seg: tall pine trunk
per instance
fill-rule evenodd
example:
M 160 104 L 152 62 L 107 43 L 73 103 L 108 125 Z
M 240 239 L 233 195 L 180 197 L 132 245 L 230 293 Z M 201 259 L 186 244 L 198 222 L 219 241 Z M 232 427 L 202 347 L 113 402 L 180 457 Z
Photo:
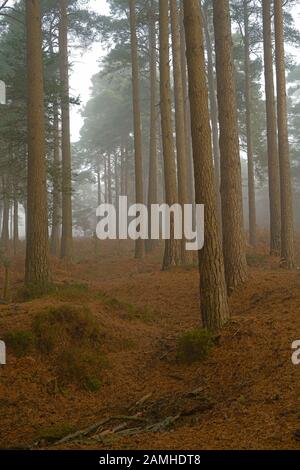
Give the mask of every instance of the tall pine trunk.
M 139 71 L 138 55 L 137 36 L 136 31 L 137 27 L 136 10 L 136 0 L 129 0 L 130 8 L 130 19 L 131 41 L 132 78 L 133 100 L 134 133 L 135 155 L 135 178 L 136 200 L 136 204 L 143 204 L 144 200 L 143 185 L 143 174 L 142 151 L 141 115 L 140 108 L 140 94 Z M 140 239 L 136 239 L 135 248 L 135 258 L 141 258 L 144 256 L 145 246 L 144 240 Z
M 205 34 L 205 38 L 207 57 L 207 74 L 209 94 L 210 114 L 213 141 L 212 139 L 214 162 L 215 186 L 217 195 L 218 213 L 218 218 L 220 229 L 222 230 L 221 200 L 220 185 L 220 154 L 219 139 L 218 116 L 218 110 L 216 92 L 214 69 L 213 51 L 209 23 L 207 8 L 203 8 L 203 25 Z
M 243 0 L 244 26 L 244 56 L 245 78 L 245 93 L 246 121 L 247 149 L 248 177 L 248 195 L 249 217 L 249 239 L 250 245 L 255 246 L 256 244 L 256 213 L 255 190 L 254 160 L 253 151 L 252 115 L 252 104 L 251 81 L 250 56 L 249 20 L 249 11 L 248 4 L 249 0 Z
M 229 292 L 246 281 L 247 277 L 247 267 L 245 249 L 245 238 L 243 226 L 243 208 L 241 171 L 236 96 L 232 47 L 231 24 L 229 4 L 229 0 L 213 0 L 213 10 L 216 57 L 217 87 L 220 133 L 221 177 L 221 185 L 223 244 L 224 257 L 227 286 Z
M 159 0 L 159 18 L 160 40 L 160 96 L 161 116 L 162 140 L 164 167 L 165 196 L 166 202 L 170 207 L 174 204 L 178 202 L 177 195 L 177 186 L 175 157 L 173 137 L 170 78 L 169 45 L 169 13 L 168 2 L 165 0 Z M 174 239 L 174 217 L 171 213 L 171 222 L 170 239 L 165 241 L 165 248 L 163 264 L 163 269 L 167 269 L 171 266 L 178 264 L 180 247 L 178 241 Z
M 60 152 L 59 123 L 58 104 L 54 102 L 53 129 L 53 172 L 52 215 L 51 240 L 51 254 L 54 256 L 58 256 L 59 252 L 60 236 L 60 217 L 61 189 L 60 178 L 61 174 L 60 163 Z
M 184 11 L 187 51 L 187 61 L 188 65 L 192 132 L 195 177 L 196 203 L 205 205 L 205 223 L 206 241 L 204 247 L 199 253 L 200 281 L 200 297 L 203 326 L 210 330 L 215 331 L 222 327 L 229 319 L 224 267 L 220 236 L 217 218 L 217 203 L 215 191 L 210 121 L 208 103 L 208 94 L 206 77 L 202 25 L 199 2 L 198 0 L 184 0 Z
M 170 11 L 171 21 L 172 41 L 173 63 L 174 87 L 175 109 L 176 148 L 177 152 L 178 193 L 178 200 L 184 212 L 184 206 L 190 202 L 188 187 L 188 159 L 189 157 L 186 152 L 185 115 L 185 108 L 183 84 L 183 74 L 182 76 L 180 25 L 177 6 L 177 0 L 170 0 Z M 180 262 L 185 265 L 191 263 L 192 259 L 192 254 L 185 249 L 186 241 L 185 237 L 183 236 L 181 241 Z
M 284 31 L 283 24 L 283 15 L 282 0 L 274 0 L 275 45 L 276 70 L 277 84 L 277 107 L 278 129 L 278 139 L 281 192 L 281 256 L 285 261 L 287 269 L 293 269 L 295 265 L 294 240 L 294 231 L 293 208 L 291 178 L 289 152 L 287 112 L 286 84 L 285 69 Z
M 25 275 L 26 286 L 33 286 L 43 290 L 47 285 L 49 280 L 48 229 L 47 193 L 46 180 L 45 139 L 44 116 L 44 87 L 43 74 L 40 5 L 40 0 L 31 0 L 25 2 L 26 8 L 27 59 L 27 111 L 28 133 L 28 167 L 27 190 L 27 225 Z
M 268 164 L 269 186 L 270 222 L 270 253 L 273 255 L 279 255 L 281 251 L 281 219 L 280 184 L 279 161 L 277 135 L 276 110 L 274 86 L 273 65 L 273 52 L 272 37 L 271 14 L 271 0 L 263 0 L 263 27 L 264 49 L 264 68 L 265 82 L 266 104 L 267 133 L 268 151 Z
M 149 11 L 149 51 L 150 57 L 149 61 L 150 71 L 150 145 L 149 168 L 148 202 L 149 239 L 146 244 L 147 253 L 148 252 L 152 251 L 155 245 L 155 241 L 151 239 L 150 232 L 151 234 L 151 204 L 157 204 L 158 195 L 157 194 L 157 173 L 158 169 L 157 156 L 157 114 L 158 114 L 156 106 L 157 98 L 157 67 L 156 62 L 157 58 L 156 47 L 157 49 L 156 32 L 156 25 L 155 4 L 154 0 L 151 0 Z
M 62 127 L 62 227 L 61 250 L 61 257 L 70 261 L 72 259 L 73 251 L 72 222 L 72 171 L 71 154 L 70 131 L 69 86 L 68 42 L 68 13 L 67 15 L 68 0 L 59 0 L 60 13 L 59 32 L 59 51 L 60 73 L 61 89 Z

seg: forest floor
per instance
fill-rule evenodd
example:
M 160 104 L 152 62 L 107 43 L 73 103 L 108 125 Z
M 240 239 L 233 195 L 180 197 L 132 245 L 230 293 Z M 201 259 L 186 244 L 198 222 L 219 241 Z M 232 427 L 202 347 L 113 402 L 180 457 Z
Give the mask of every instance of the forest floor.
M 232 319 L 222 332 L 209 356 L 202 361 L 191 365 L 179 364 L 176 358 L 177 339 L 183 332 L 199 326 L 198 273 L 195 267 L 177 268 L 165 273 L 160 270 L 160 252 L 142 261 L 134 260 L 130 248 L 121 253 L 117 245 L 101 246 L 99 255 L 95 258 L 90 242 L 76 243 L 76 261 L 71 267 L 52 259 L 53 277 L 61 284 L 86 284 L 87 290 L 71 290 L 68 295 L 51 295 L 25 302 L 14 300 L 0 306 L 0 325 L 1 337 L 11 330 L 18 328 L 30 330 L 33 316 L 49 305 L 67 304 L 88 306 L 103 331 L 103 350 L 108 361 L 102 373 L 102 386 L 98 391 L 90 392 L 71 385 L 62 390 L 56 387 L 53 370 L 40 354 L 34 352 L 19 358 L 8 348 L 7 365 L 0 368 L 0 448 L 103 449 L 300 449 L 300 368 L 291 363 L 291 343 L 300 338 L 300 272 L 287 272 L 280 267 L 279 260 L 269 258 L 263 244 L 254 252 L 249 252 L 250 276 L 249 282 L 230 297 Z M 23 259 L 20 255 L 12 264 L 11 293 L 23 285 Z M 85 429 L 89 430 L 62 443 L 56 443 L 44 437 L 53 430 L 60 438 L 67 434 Z

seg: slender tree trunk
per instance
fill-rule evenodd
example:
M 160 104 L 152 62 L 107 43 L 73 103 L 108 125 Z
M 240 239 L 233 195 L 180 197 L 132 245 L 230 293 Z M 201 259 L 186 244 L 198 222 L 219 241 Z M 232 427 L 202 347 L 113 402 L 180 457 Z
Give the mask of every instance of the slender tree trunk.
M 210 330 L 215 331 L 222 327 L 229 319 L 224 267 L 220 236 L 217 219 L 217 205 L 215 189 L 210 122 L 208 104 L 208 94 L 205 69 L 205 64 L 202 25 L 199 2 L 198 0 L 184 0 L 184 10 L 189 81 L 193 146 L 196 196 L 196 204 L 205 204 L 205 220 L 206 242 L 203 249 L 199 251 L 200 283 L 200 291 L 201 309 L 203 325 Z
M 111 156 L 109 152 L 108 154 L 107 167 L 108 189 L 108 203 L 111 204 L 112 204 L 112 177 L 111 160 Z
M 205 35 L 205 39 L 207 55 L 207 68 L 209 96 L 210 112 L 211 125 L 212 129 L 213 145 L 214 165 L 215 185 L 217 197 L 219 226 L 222 231 L 221 199 L 220 186 L 220 154 L 219 139 L 218 116 L 218 111 L 215 82 L 214 69 L 213 51 L 210 31 L 209 28 L 209 22 L 207 10 L 203 8 L 203 23 Z
M 62 91 L 62 152 L 62 228 L 61 251 L 61 257 L 71 261 L 73 252 L 72 221 L 72 171 L 71 154 L 70 131 L 69 87 L 69 75 L 68 52 L 68 13 L 67 15 L 68 0 L 59 0 L 60 14 L 59 37 L 60 76 Z
M 49 280 L 48 212 L 47 207 L 45 144 L 44 113 L 44 94 L 41 27 L 40 6 L 39 0 L 31 0 L 25 2 L 26 8 L 27 57 L 27 99 L 28 143 L 27 224 L 27 236 L 25 274 L 25 281 L 27 286 L 35 286 L 42 290 L 46 288 Z
M 157 68 L 156 64 L 157 56 L 156 49 L 157 45 L 156 36 L 156 25 L 155 4 L 154 0 L 151 0 L 149 11 L 149 48 L 150 58 L 149 62 L 150 70 L 150 146 L 149 169 L 148 201 L 148 212 L 149 234 L 149 239 L 147 240 L 146 247 L 147 252 L 151 252 L 155 245 L 155 241 L 151 239 L 151 204 L 157 204 L 157 111 L 156 107 L 157 97 Z
M 193 151 L 192 147 L 191 126 L 190 105 L 189 100 L 189 96 L 187 72 L 186 51 L 185 31 L 183 17 L 184 19 L 183 4 L 183 0 L 180 0 L 180 37 L 181 59 L 181 64 L 182 80 L 184 100 L 185 126 L 186 149 L 186 153 L 188 161 L 188 178 L 189 200 L 189 204 L 194 204 L 195 200 L 194 171 L 193 164 Z
M 181 63 L 181 49 L 180 26 L 177 5 L 177 0 L 170 0 L 171 25 L 172 37 L 173 65 L 174 84 L 175 106 L 175 118 L 176 138 L 177 160 L 178 188 L 178 199 L 183 211 L 184 211 L 184 205 L 189 203 L 188 178 L 188 156 L 186 152 L 185 118 L 185 107 Z M 181 263 L 185 265 L 191 263 L 192 259 L 192 253 L 185 250 L 186 241 L 184 235 L 181 241 L 181 246 L 180 259 Z M 184 217 L 183 219 L 183 234 L 184 232 Z
M 243 0 L 244 26 L 245 29 L 244 34 L 244 55 L 245 77 L 245 95 L 246 117 L 247 150 L 248 172 L 248 194 L 249 216 L 249 239 L 250 245 L 255 246 L 256 244 L 256 214 L 255 191 L 254 161 L 253 152 L 252 122 L 252 113 L 251 90 L 251 81 L 250 58 L 249 28 L 249 15 L 248 4 L 249 0 Z
M 169 14 L 168 2 L 165 0 L 160 0 L 159 3 L 160 16 L 159 14 L 160 38 L 160 98 L 161 114 L 162 138 L 164 165 L 165 187 L 165 196 L 166 202 L 170 207 L 174 204 L 178 202 L 177 195 L 177 188 L 175 158 L 172 125 L 171 97 L 170 78 L 169 49 Z M 165 250 L 163 264 L 163 269 L 168 269 L 170 266 L 178 264 L 179 259 L 180 247 L 178 241 L 174 239 L 174 218 L 172 213 L 171 218 L 171 224 L 170 239 L 165 241 Z
M 60 196 L 61 192 L 60 178 L 61 174 L 60 163 L 60 147 L 59 128 L 59 124 L 58 105 L 56 102 L 54 105 L 53 128 L 53 182 L 52 205 L 52 216 L 51 239 L 51 254 L 54 256 L 58 256 L 59 252 L 60 236 L 60 206 L 61 200 Z
M 14 255 L 16 255 L 18 250 L 19 240 L 19 216 L 18 212 L 19 206 L 18 201 L 16 193 L 14 196 L 13 213 L 13 241 Z
M 136 198 L 136 204 L 143 204 L 144 200 L 143 183 L 142 147 L 141 121 L 140 104 L 140 94 L 138 52 L 136 28 L 137 28 L 136 11 L 136 0 L 129 0 L 130 8 L 130 18 L 131 40 L 132 75 L 133 99 L 134 130 L 135 150 L 135 176 Z M 145 249 L 145 244 L 143 239 L 137 239 L 135 245 L 135 258 L 143 258 Z
M 272 31 L 271 20 L 271 0 L 263 0 L 263 10 L 264 64 L 265 82 L 266 104 L 267 131 L 268 151 L 269 194 L 270 210 L 270 249 L 271 255 L 279 255 L 281 250 L 281 222 L 280 183 L 279 162 L 277 136 L 276 111 L 274 86 L 273 65 Z
M 245 251 L 245 237 L 243 227 L 243 212 L 242 189 L 237 112 L 235 88 L 234 67 L 232 52 L 231 21 L 228 0 L 213 0 L 213 9 L 216 56 L 217 86 L 220 133 L 221 177 L 221 188 L 223 235 L 223 246 L 227 287 L 229 292 L 246 281 L 247 277 L 247 267 Z
M 1 245 L 6 252 L 8 252 L 9 248 L 9 205 L 10 207 L 9 200 L 9 199 L 7 179 L 4 175 L 2 178 L 3 198 L 3 205 L 2 222 L 1 241 Z
M 293 208 L 291 178 L 289 152 L 287 113 L 286 83 L 285 70 L 284 30 L 283 27 L 283 15 L 282 0 L 274 0 L 275 43 L 276 68 L 277 86 L 277 107 L 278 129 L 279 158 L 281 190 L 281 256 L 285 261 L 287 269 L 293 269 L 295 265 L 294 240 L 294 231 Z

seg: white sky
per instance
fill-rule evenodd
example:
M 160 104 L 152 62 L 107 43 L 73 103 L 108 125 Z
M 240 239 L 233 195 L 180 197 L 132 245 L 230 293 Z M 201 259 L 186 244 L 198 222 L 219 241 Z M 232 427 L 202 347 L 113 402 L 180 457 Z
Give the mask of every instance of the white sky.
M 90 95 L 91 77 L 99 71 L 99 59 L 105 55 L 105 52 L 99 43 L 95 43 L 89 50 L 75 54 L 72 58 L 73 68 L 70 79 L 71 94 L 75 96 L 79 95 L 82 105 L 80 106 L 72 106 L 71 111 L 71 138 L 74 143 L 79 139 L 79 133 L 83 123 L 80 113 L 82 107 L 88 100 Z M 101 14 L 108 14 L 109 11 L 106 0 L 90 0 L 90 8 Z

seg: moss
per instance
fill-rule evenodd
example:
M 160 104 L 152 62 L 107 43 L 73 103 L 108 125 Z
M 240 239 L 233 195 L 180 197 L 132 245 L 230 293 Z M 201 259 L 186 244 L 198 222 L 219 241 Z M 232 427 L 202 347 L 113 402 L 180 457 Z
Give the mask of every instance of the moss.
M 21 330 L 14 330 L 9 332 L 4 336 L 4 340 L 7 345 L 13 350 L 14 354 L 18 357 L 22 357 L 27 355 L 31 353 L 34 349 L 35 339 L 33 333 L 29 331 Z
M 114 297 L 112 297 L 108 294 L 104 292 L 99 292 L 98 297 L 104 304 L 112 308 L 121 312 L 124 319 L 131 320 L 135 320 L 137 319 L 145 322 L 149 322 L 153 321 L 154 315 L 154 311 L 147 307 L 139 307 L 127 302 L 118 299 Z
M 72 426 L 68 424 L 62 423 L 64 424 L 59 424 L 52 427 L 46 428 L 41 428 L 36 435 L 36 440 L 40 441 L 44 441 L 48 443 L 53 443 L 74 432 L 75 432 L 75 428 Z
M 186 332 L 179 337 L 177 344 L 177 358 L 179 362 L 186 363 L 190 364 L 191 363 L 199 361 L 205 358 L 209 353 L 213 346 L 213 337 L 211 333 L 204 329 L 196 329 Z
M 80 300 L 87 300 L 91 297 L 91 293 L 87 284 L 75 283 L 67 283 L 62 285 L 56 285 L 53 291 L 51 296 L 56 298 L 58 300 L 65 302 Z

